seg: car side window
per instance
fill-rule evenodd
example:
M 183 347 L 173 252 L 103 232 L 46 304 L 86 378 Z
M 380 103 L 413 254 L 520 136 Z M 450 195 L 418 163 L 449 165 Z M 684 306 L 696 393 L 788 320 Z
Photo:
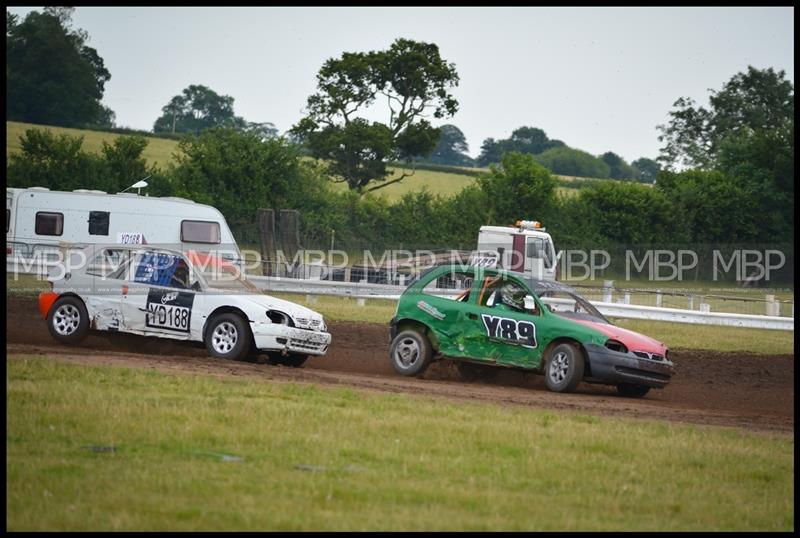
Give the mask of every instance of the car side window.
M 181 257 L 166 253 L 146 252 L 137 258 L 134 277 L 134 282 L 152 285 L 186 289 L 190 289 L 190 273 L 188 263 Z
M 494 278 L 490 277 L 486 278 L 483 285 L 479 301 L 480 305 L 485 307 L 500 310 L 507 310 L 523 313 L 538 315 L 538 308 L 528 311 L 525 307 L 525 298 L 531 294 L 524 286 L 512 279 L 504 278 L 499 276 Z
M 463 271 L 454 271 L 443 274 L 432 280 L 424 286 L 423 292 L 429 295 L 436 295 L 444 298 L 461 302 L 467 302 L 469 299 L 473 276 L 471 273 Z

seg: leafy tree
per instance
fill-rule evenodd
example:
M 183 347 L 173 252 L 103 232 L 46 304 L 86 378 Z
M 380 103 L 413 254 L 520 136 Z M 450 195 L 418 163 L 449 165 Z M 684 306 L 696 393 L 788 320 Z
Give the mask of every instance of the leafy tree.
M 565 146 L 550 148 L 533 158 L 554 173 L 562 175 L 584 177 L 605 178 L 609 178 L 611 173 L 610 167 L 602 160 L 586 152 Z
M 220 95 L 208 87 L 201 85 L 191 85 L 184 89 L 181 95 L 174 96 L 162 109 L 162 115 L 156 121 L 154 125 L 154 132 L 189 132 L 197 134 L 206 129 L 225 126 L 238 128 L 243 131 L 247 125 L 244 120 L 235 116 L 233 109 L 234 97 Z
M 667 171 L 661 173 L 655 189 L 663 193 L 674 202 L 672 219 L 676 227 L 684 231 L 683 237 L 700 244 L 711 244 L 753 241 L 763 237 L 763 212 L 756 193 L 750 188 L 732 176 L 719 171 L 708 171 L 693 169 L 678 173 Z
M 144 136 L 117 136 L 111 144 L 103 140 L 101 153 L 105 159 L 110 192 L 119 192 L 136 182 L 154 173 L 159 173 L 154 169 L 149 168 L 143 154 L 148 142 Z
M 278 130 L 272 122 L 248 122 L 244 130 L 257 136 L 263 141 L 269 139 L 278 137 Z
M 75 126 L 87 124 L 107 124 L 113 113 L 101 104 L 106 82 L 112 77 L 95 49 L 86 45 L 88 37 L 85 31 L 69 28 L 74 8 L 62 7 L 47 7 L 43 12 L 31 11 L 22 22 L 7 12 L 7 120 L 63 126 Z
M 500 165 L 491 166 L 489 175 L 478 177 L 478 183 L 486 198 L 489 210 L 488 218 L 496 222 L 510 222 L 535 212 L 537 219 L 546 219 L 551 213 L 555 205 L 555 197 L 557 181 L 548 170 L 535 161 L 533 156 L 517 152 L 509 152 L 504 154 Z
M 224 214 L 234 228 L 251 227 L 258 207 L 285 208 L 291 191 L 300 181 L 300 161 L 296 149 L 281 138 L 262 140 L 256 134 L 239 132 L 231 127 L 205 130 L 198 136 L 189 136 L 180 140 L 176 157 L 177 163 L 171 171 L 171 180 L 178 195 L 215 206 Z
M 633 167 L 626 162 L 623 158 L 616 154 L 610 151 L 603 154 L 600 158 L 609 166 L 610 176 L 613 179 L 635 179 L 637 174 Z
M 666 142 L 657 160 L 670 169 L 680 165 L 707 168 L 713 167 L 717 162 L 721 145 L 725 137 L 758 130 L 770 130 L 786 126 L 794 118 L 794 91 L 792 82 L 785 79 L 785 70 L 776 71 L 772 68 L 760 70 L 748 65 L 747 71 L 735 74 L 719 91 L 710 90 L 710 108 L 699 107 L 691 98 L 681 97 L 674 103 L 668 124 L 656 126 L 660 132 L 659 141 Z
M 609 247 L 614 244 L 633 245 L 642 245 L 663 244 L 667 241 L 676 239 L 675 226 L 677 221 L 673 204 L 665 192 L 635 183 L 606 181 L 608 182 L 595 182 L 579 191 L 581 213 L 579 214 L 590 235 L 599 234 L 604 239 L 599 243 Z
M 655 183 L 658 175 L 661 169 L 660 165 L 655 160 L 643 157 L 642 157 L 630 163 L 637 172 L 637 176 L 640 181 L 646 183 Z
M 313 156 L 327 161 L 329 172 L 352 189 L 361 192 L 375 190 L 400 181 L 414 172 L 406 170 L 396 178 L 388 180 L 387 162 L 402 161 L 411 167 L 415 157 L 430 155 L 441 133 L 423 118 L 429 110 L 437 120 L 455 115 L 458 103 L 448 90 L 458 84 L 458 77 L 454 65 L 442 60 L 437 45 L 400 38 L 396 40 L 388 50 L 363 53 L 343 53 L 341 57 L 328 59 L 317 74 L 317 92 L 307 99 L 307 115 L 291 131 L 303 140 Z M 378 97 L 387 104 L 389 115 L 388 123 L 370 122 L 354 115 L 375 103 Z
M 559 140 L 550 139 L 542 129 L 522 126 L 513 131 L 511 137 L 507 139 L 496 140 L 491 138 L 486 139 L 482 146 L 482 150 L 477 162 L 481 166 L 486 166 L 492 163 L 500 162 L 503 153 L 514 151 L 536 155 L 554 147 L 564 146 L 563 142 Z
M 439 128 L 441 134 L 436 146 L 429 157 L 422 161 L 429 163 L 456 166 L 471 166 L 474 164 L 473 159 L 468 156 L 468 145 L 464 134 L 456 125 L 446 124 Z

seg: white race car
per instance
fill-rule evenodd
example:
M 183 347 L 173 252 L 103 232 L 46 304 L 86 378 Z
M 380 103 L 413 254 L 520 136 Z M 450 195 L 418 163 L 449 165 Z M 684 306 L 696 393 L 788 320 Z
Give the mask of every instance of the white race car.
M 310 355 L 324 355 L 331 341 L 322 315 L 301 305 L 262 294 L 241 272 L 239 267 L 209 253 L 175 250 L 144 245 L 93 245 L 72 253 L 67 263 L 51 268 L 48 279 L 52 284 L 52 291 L 39 294 L 39 308 L 53 337 L 62 343 L 73 344 L 85 338 L 90 330 L 124 332 L 147 336 L 203 342 L 211 356 L 226 359 L 241 359 L 251 353 L 267 353 L 271 362 L 300 367 Z

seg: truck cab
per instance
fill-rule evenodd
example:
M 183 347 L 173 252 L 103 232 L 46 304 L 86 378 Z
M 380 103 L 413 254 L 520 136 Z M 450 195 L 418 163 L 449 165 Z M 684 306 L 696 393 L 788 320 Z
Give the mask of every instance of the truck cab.
M 479 232 L 477 252 L 473 254 L 472 265 L 488 267 L 495 267 L 518 272 L 535 279 L 552 281 L 557 279 L 557 258 L 552 239 L 538 221 L 518 220 L 514 226 L 507 227 L 499 226 L 482 226 Z

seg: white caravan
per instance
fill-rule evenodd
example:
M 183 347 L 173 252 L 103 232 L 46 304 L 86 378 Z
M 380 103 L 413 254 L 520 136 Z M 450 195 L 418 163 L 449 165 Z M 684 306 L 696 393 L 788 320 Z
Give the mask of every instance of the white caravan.
M 557 280 L 557 257 L 551 236 L 545 230 L 538 221 L 518 220 L 513 227 L 489 226 L 482 226 L 479 232 L 477 252 L 472 255 L 471 265 L 477 265 L 501 268 L 522 273 L 533 278 L 541 280 Z
M 201 251 L 214 251 L 228 260 L 241 260 L 241 253 L 223 215 L 214 207 L 175 197 L 151 197 L 128 193 L 109 194 L 96 190 L 54 191 L 41 187 L 7 188 L 7 270 L 22 263 L 42 263 L 46 260 L 55 261 L 60 246 L 84 246 L 97 243 L 144 244 Z

